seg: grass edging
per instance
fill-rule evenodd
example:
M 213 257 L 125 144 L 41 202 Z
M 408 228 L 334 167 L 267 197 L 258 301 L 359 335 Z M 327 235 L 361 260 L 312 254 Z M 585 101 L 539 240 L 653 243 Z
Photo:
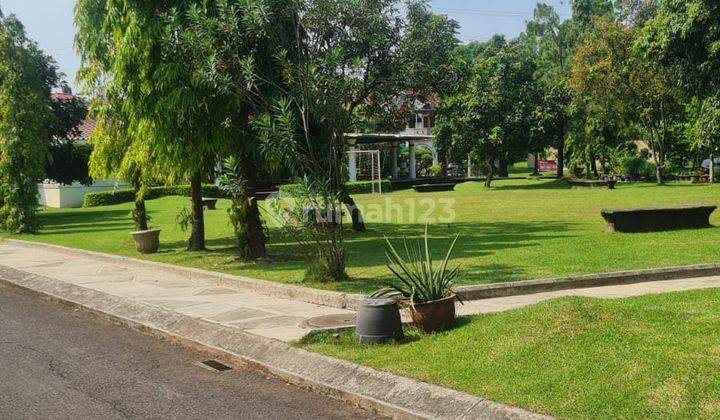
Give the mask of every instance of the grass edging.
M 27 291 L 54 302 L 58 302 L 121 325 L 183 346 L 220 360 L 232 366 L 248 366 L 296 385 L 350 403 L 379 414 L 396 418 L 472 418 L 545 419 L 549 417 L 453 390 L 429 384 L 295 348 L 279 341 L 257 336 L 228 327 L 180 314 L 169 310 L 117 297 L 50 278 L 0 266 L 0 282 Z
M 679 266 L 654 269 L 646 269 L 586 275 L 561 277 L 557 278 L 500 283 L 484 285 L 458 287 L 457 292 L 464 300 L 477 300 L 500 297 L 523 295 L 562 290 L 619 285 L 658 281 L 714 276 L 720 275 L 720 264 L 700 264 L 702 265 Z

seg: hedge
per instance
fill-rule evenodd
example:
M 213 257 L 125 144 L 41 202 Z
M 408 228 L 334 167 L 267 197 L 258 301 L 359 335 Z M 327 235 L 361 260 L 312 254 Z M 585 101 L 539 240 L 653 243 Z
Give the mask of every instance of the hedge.
M 377 190 L 377 181 L 373 182 L 369 181 L 359 181 L 357 182 L 350 182 L 345 184 L 345 187 L 349 195 L 373 193 L 373 183 Z M 287 184 L 280 186 L 279 190 L 281 194 L 287 194 L 292 195 L 297 192 L 298 184 Z M 382 192 L 392 192 L 392 183 L 388 180 L 382 180 Z
M 131 190 L 115 190 L 110 191 L 86 194 L 84 198 L 83 207 L 96 207 L 112 205 L 135 201 L 135 193 Z M 190 185 L 177 185 L 175 186 L 170 186 L 152 187 L 146 198 L 147 200 L 168 196 L 181 196 L 190 197 Z M 203 197 L 213 198 L 217 198 L 222 195 L 218 186 L 210 184 L 207 184 L 202 186 L 203 192 Z

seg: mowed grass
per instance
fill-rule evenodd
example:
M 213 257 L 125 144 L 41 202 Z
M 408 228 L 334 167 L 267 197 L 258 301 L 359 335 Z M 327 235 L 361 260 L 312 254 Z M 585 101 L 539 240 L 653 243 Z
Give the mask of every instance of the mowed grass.
M 570 190 L 565 183 L 551 180 L 509 180 L 496 182 L 493 188 L 486 189 L 479 183 L 459 184 L 454 192 L 419 194 L 411 190 L 381 195 L 363 195 L 355 197 L 364 210 L 370 231 L 362 234 L 348 233 L 348 272 L 352 280 L 338 283 L 304 283 L 311 287 L 362 293 L 371 292 L 389 278 L 383 248 L 384 236 L 396 241 L 420 238 L 424 227 L 423 215 L 434 218 L 429 230 L 439 257 L 456 234 L 460 236 L 454 261 L 462 266 L 463 274 L 460 284 L 478 284 L 666 266 L 718 262 L 720 258 L 720 226 L 706 229 L 642 234 L 606 234 L 600 210 L 606 208 L 664 205 L 720 203 L 720 186 L 676 184 L 661 187 L 649 184 L 620 185 L 617 190 Z M 190 203 L 186 197 L 167 197 L 148 202 L 152 226 L 162 229 L 160 254 L 142 257 L 133 250 L 130 233 L 134 229 L 129 216 L 131 204 L 85 209 L 45 209 L 42 213 L 43 230 L 37 235 L 18 235 L 19 238 L 214 270 L 281 282 L 300 284 L 306 264 L 295 243 L 270 221 L 269 260 L 255 263 L 241 263 L 235 257 L 234 241 L 226 212 L 229 203 L 221 200 L 218 210 L 206 212 L 208 252 L 192 253 L 185 251 L 187 235 L 176 224 L 177 214 Z M 720 211 L 711 218 L 714 225 L 720 225 Z
M 678 418 L 720 418 L 720 289 L 612 300 L 571 297 L 548 301 L 518 310 L 461 319 L 453 330 L 433 335 L 422 335 L 410 330 L 404 343 L 374 346 L 357 344 L 349 331 L 338 337 L 325 333 L 307 339 L 298 345 L 312 351 L 444 386 L 562 418 Z

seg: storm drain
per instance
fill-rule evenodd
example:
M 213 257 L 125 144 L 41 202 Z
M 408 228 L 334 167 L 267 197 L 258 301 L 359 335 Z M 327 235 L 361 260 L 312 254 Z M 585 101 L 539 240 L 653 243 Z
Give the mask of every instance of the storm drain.
M 232 370 L 232 368 L 218 361 L 214 360 L 207 360 L 205 361 L 197 362 L 198 365 L 209 370 L 216 372 L 223 372 L 227 371 Z

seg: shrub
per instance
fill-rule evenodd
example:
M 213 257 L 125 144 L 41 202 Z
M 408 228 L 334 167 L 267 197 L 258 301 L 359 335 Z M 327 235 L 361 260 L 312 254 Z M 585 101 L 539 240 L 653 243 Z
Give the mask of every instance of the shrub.
M 385 248 L 388 261 L 388 267 L 398 282 L 394 283 L 388 283 L 386 287 L 375 292 L 371 297 L 390 297 L 409 300 L 412 305 L 440 300 L 452 296 L 454 282 L 459 274 L 459 265 L 452 269 L 448 268 L 448 264 L 458 238 L 456 235 L 443 260 L 438 264 L 434 264 L 429 245 L 428 225 L 426 223 L 422 245 L 413 246 L 405 242 L 405 256 L 401 255 L 386 237 Z
M 359 194 L 365 194 L 372 193 L 374 183 L 377 189 L 377 182 L 365 181 L 360 181 L 356 182 L 351 182 L 344 184 L 348 194 L 352 195 Z M 281 194 L 291 196 L 303 193 L 298 184 L 292 184 L 282 185 L 279 190 Z M 388 180 L 383 180 L 381 183 L 383 192 L 388 192 L 392 191 L 392 183 Z
M 437 177 L 441 175 L 443 171 L 441 166 L 439 165 L 433 165 L 429 167 L 428 172 L 430 176 Z
M 52 144 L 49 148 L 49 158 L 46 164 L 46 178 L 64 185 L 70 185 L 77 181 L 83 185 L 91 185 L 93 181 L 89 174 L 89 161 L 92 150 L 92 146 L 81 144 L 75 144 L 71 142 Z
M 135 201 L 135 193 L 131 190 L 115 190 L 110 191 L 86 194 L 84 198 L 83 207 L 96 207 L 120 204 Z M 181 196 L 190 197 L 190 185 L 177 185 L 171 186 L 151 187 L 145 198 L 148 200 L 168 196 Z M 217 198 L 221 197 L 220 189 L 216 185 L 207 184 L 203 186 L 203 197 L 213 198 Z

